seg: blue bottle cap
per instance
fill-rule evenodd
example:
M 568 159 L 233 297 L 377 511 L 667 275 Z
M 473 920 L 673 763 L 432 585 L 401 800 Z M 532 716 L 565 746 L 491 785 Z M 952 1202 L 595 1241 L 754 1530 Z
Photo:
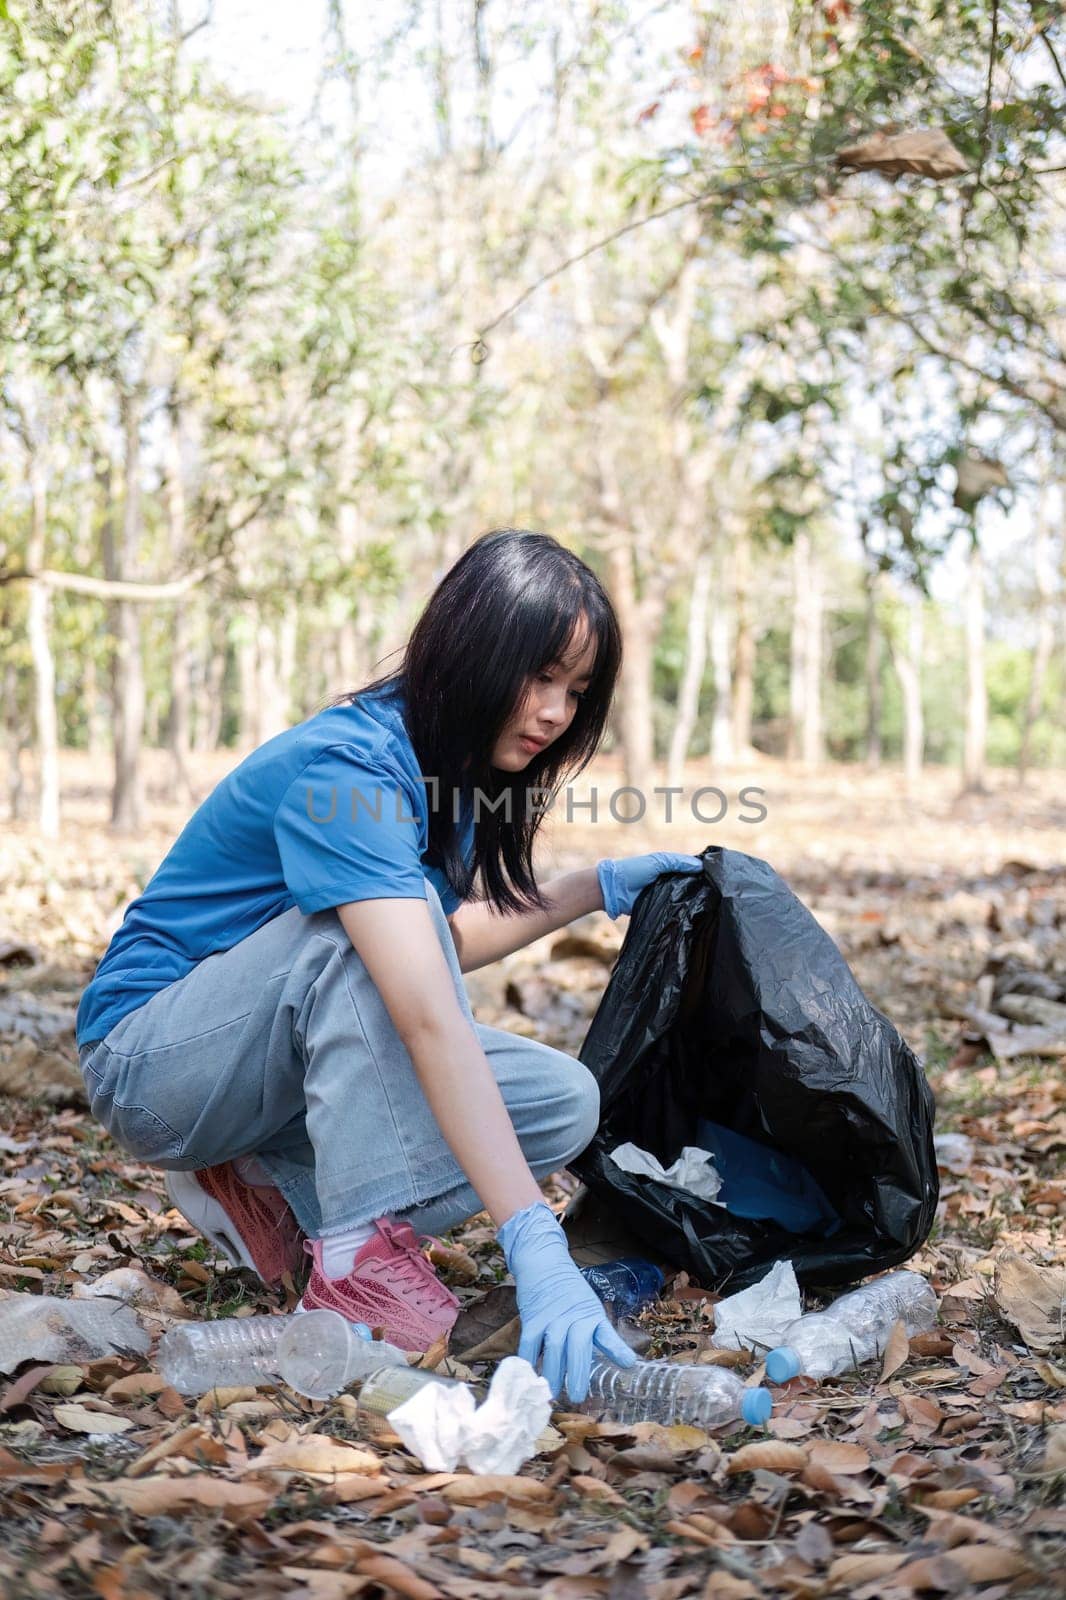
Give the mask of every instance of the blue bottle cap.
M 368 1341 L 372 1340 L 372 1330 L 368 1325 L 362 1322 L 351 1322 L 350 1326 L 355 1334 L 359 1337 Z
M 743 1420 L 751 1425 L 763 1425 L 769 1420 L 773 1407 L 772 1396 L 767 1388 L 760 1386 L 753 1388 L 745 1389 L 741 1403 L 741 1415 Z
M 783 1384 L 800 1374 L 802 1367 L 801 1357 L 793 1347 L 782 1346 L 773 1350 L 767 1355 L 765 1363 L 766 1375 L 774 1384 Z

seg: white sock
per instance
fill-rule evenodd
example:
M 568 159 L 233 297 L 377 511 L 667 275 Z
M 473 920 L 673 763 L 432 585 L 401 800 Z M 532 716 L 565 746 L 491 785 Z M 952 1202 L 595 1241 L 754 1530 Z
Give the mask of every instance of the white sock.
M 345 1277 L 351 1272 L 357 1253 L 375 1232 L 375 1225 L 372 1221 L 322 1238 L 322 1267 L 327 1278 L 336 1279 Z

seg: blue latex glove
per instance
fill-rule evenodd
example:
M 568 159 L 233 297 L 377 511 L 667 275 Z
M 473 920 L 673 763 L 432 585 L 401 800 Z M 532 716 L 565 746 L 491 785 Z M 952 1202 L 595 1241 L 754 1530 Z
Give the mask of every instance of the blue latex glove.
M 571 1259 L 562 1227 L 546 1204 L 537 1202 L 513 1214 L 496 1233 L 515 1281 L 521 1325 L 519 1355 L 535 1366 L 543 1353 L 542 1374 L 556 1397 L 564 1382 L 569 1399 L 576 1404 L 586 1399 L 594 1349 L 620 1367 L 631 1367 L 638 1358 L 611 1325 L 603 1305 Z
M 597 875 L 607 915 L 613 919 L 622 914 L 630 913 L 641 891 L 663 872 L 674 871 L 694 874 L 702 871 L 703 863 L 701 857 L 665 852 L 653 852 L 648 854 L 619 858 L 606 858 L 597 863 Z

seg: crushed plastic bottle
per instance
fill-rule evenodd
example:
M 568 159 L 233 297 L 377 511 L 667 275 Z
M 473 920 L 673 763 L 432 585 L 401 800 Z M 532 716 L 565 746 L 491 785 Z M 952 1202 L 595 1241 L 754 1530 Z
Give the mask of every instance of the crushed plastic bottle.
M 771 1382 L 781 1384 L 800 1374 L 816 1378 L 835 1376 L 882 1355 L 895 1322 L 902 1321 L 909 1337 L 934 1327 L 937 1315 L 937 1299 L 930 1285 L 917 1273 L 904 1270 L 886 1274 L 842 1296 L 823 1312 L 808 1314 L 789 1325 L 782 1344 L 766 1357 L 766 1373 Z
M 131 1309 L 123 1303 L 104 1299 L 68 1299 L 12 1291 L 0 1294 L 0 1373 L 11 1373 L 23 1362 L 30 1359 L 58 1364 L 81 1362 L 115 1353 L 144 1355 L 150 1346 L 149 1336 Z
M 967 1135 L 948 1132 L 934 1135 L 934 1149 L 938 1167 L 955 1175 L 966 1175 L 973 1164 L 975 1152 L 973 1142 Z
M 650 1421 L 667 1424 L 684 1423 L 706 1429 L 739 1419 L 752 1425 L 762 1425 L 770 1418 L 773 1398 L 765 1387 L 746 1387 L 734 1373 L 721 1367 L 681 1364 L 664 1360 L 639 1361 L 629 1369 L 600 1359 L 592 1365 L 587 1398 L 573 1409 L 601 1420 L 623 1423 Z
M 638 1258 L 626 1257 L 582 1268 L 581 1274 L 603 1303 L 613 1323 L 634 1317 L 646 1305 L 658 1298 L 664 1284 L 664 1274 L 656 1265 Z
M 366 1325 L 349 1323 L 335 1311 L 315 1309 L 295 1315 L 223 1319 L 181 1325 L 168 1331 L 159 1342 L 157 1368 L 170 1384 L 182 1393 L 199 1394 L 216 1387 L 271 1385 L 280 1379 L 308 1399 L 327 1399 L 382 1368 L 407 1366 L 406 1354 L 386 1342 L 373 1340 Z

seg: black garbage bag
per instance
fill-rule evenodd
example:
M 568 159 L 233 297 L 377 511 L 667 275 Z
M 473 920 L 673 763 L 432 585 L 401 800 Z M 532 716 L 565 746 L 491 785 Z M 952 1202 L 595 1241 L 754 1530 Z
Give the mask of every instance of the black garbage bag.
M 644 889 L 634 908 L 624 943 L 579 1055 L 601 1085 L 601 1120 L 595 1138 L 570 1168 L 661 1256 L 687 1270 L 704 1287 L 737 1289 L 755 1282 L 775 1259 L 790 1258 L 801 1283 L 830 1284 L 851 1281 L 903 1262 L 927 1237 L 938 1200 L 933 1098 L 919 1061 L 890 1021 L 867 1000 L 832 939 L 766 861 L 715 846 L 703 851 L 704 876 L 665 874 Z M 736 1193 L 743 1201 L 734 1211 L 652 1178 L 626 1173 L 611 1160 L 610 1151 L 631 1141 L 668 1168 L 687 1144 L 712 1149 L 727 1161 L 719 1200 Z M 779 1182 L 781 1193 L 759 1216 L 758 1191 Z

